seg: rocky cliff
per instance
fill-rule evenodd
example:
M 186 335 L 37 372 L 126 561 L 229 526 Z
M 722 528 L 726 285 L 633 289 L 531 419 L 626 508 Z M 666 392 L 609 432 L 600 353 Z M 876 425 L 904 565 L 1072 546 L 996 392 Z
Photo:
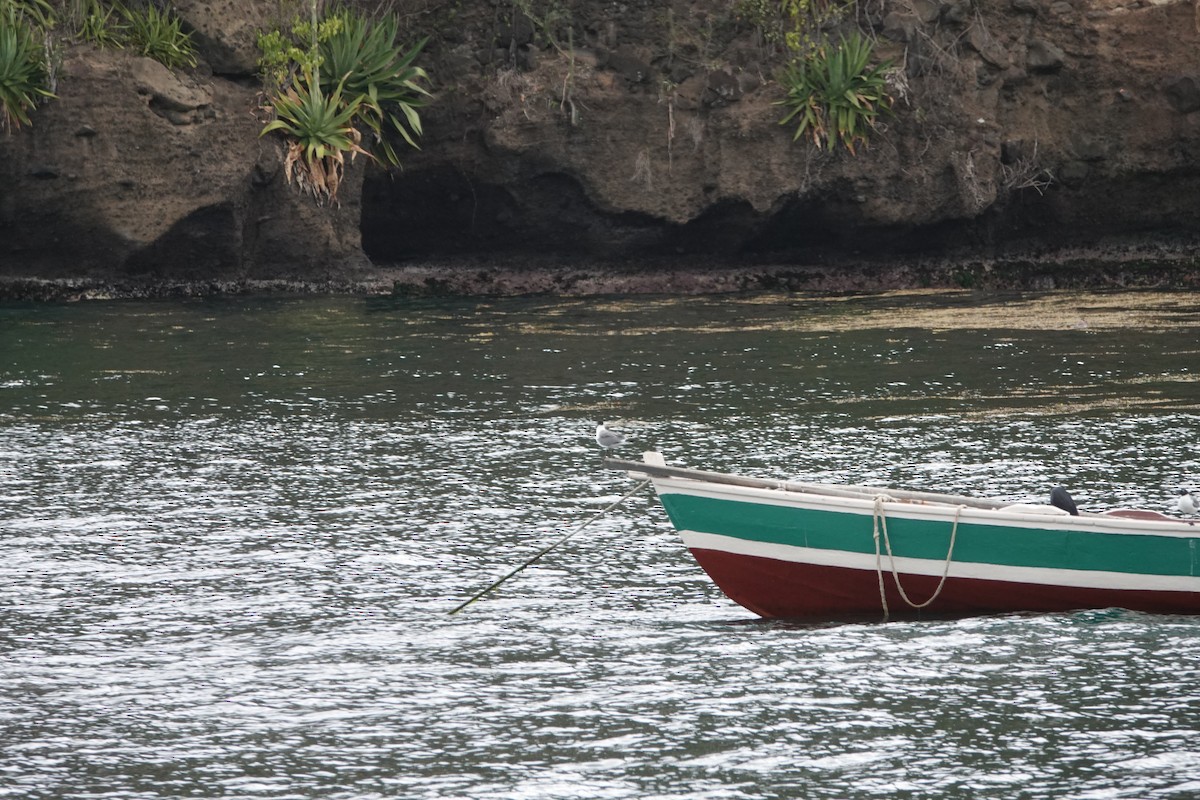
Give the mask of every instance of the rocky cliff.
M 456 4 L 403 0 L 394 3 L 412 37 L 432 34 L 425 60 L 437 99 L 424 113 L 425 137 L 400 171 L 387 172 L 360 159 L 349 172 L 340 207 L 322 209 L 284 184 L 279 140 L 260 136 L 263 103 L 254 78 L 253 31 L 272 24 L 278 2 L 175 4 L 202 49 L 201 67 L 176 75 L 143 58 L 76 45 L 65 53 L 55 100 L 36 110 L 33 126 L 0 136 L 0 271 L 6 278 L 227 287 L 256 281 L 501 290 L 673 287 L 654 278 L 702 268 L 709 277 L 699 288 L 728 285 L 842 286 L 932 283 L 1013 285 L 1193 280 L 1200 267 L 1200 6 L 1174 0 L 891 0 L 861 3 L 825 33 L 861 28 L 877 40 L 876 56 L 896 63 L 891 85 L 896 113 L 858 154 L 818 149 L 778 125 L 782 48 L 730 0 L 464 0 Z M 587 283 L 600 264 L 623 273 L 622 283 Z M 523 266 L 500 278 L 497 263 Z

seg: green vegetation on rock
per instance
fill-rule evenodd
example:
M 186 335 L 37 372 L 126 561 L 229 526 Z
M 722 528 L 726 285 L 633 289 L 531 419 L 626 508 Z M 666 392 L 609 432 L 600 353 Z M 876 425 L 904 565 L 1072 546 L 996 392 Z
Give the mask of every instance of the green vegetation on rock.
M 150 2 L 127 5 L 119 0 L 71 0 L 65 4 L 64 21 L 68 30 L 79 39 L 103 48 L 118 49 L 128 47 L 141 55 L 152 58 L 171 69 L 197 66 L 196 50 L 189 34 L 183 31 L 181 21 L 169 7 L 163 10 Z
M 795 60 L 784 68 L 780 81 L 787 95 L 775 104 L 787 106 L 789 112 L 779 121 L 781 125 L 796 124 L 794 141 L 808 135 L 818 147 L 824 146 L 831 151 L 839 141 L 854 155 L 857 143 L 865 143 L 879 116 L 891 112 L 892 99 L 888 92 L 886 74 L 891 62 L 869 66 L 873 45 L 855 32 L 835 46 L 823 41 L 806 55 Z
M 845 11 L 853 6 L 852 0 L 736 0 L 733 6 L 734 15 L 739 19 L 750 23 L 757 27 L 764 41 L 770 44 L 783 45 L 787 52 L 794 54 L 805 52 L 815 47 L 814 34 L 824 25 L 841 17 Z
M 119 49 L 124 46 L 125 32 L 121 22 L 121 15 L 111 3 L 106 4 L 96 0 L 74 0 L 69 7 L 66 24 L 75 31 L 79 39 L 103 48 Z
M 53 21 L 51 9 L 43 0 L 0 0 L 0 129 L 11 129 L 32 123 L 29 114 L 42 99 L 54 97 L 47 85 L 48 75 L 45 40 Z
M 195 51 L 189 35 L 182 30 L 180 20 L 169 10 L 161 11 L 154 5 L 128 6 L 116 0 L 71 0 L 61 4 L 61 20 L 48 0 L 0 0 L 0 129 L 10 129 L 31 124 L 30 112 L 42 101 L 53 97 L 55 67 L 60 57 L 58 28 L 61 22 L 66 34 L 101 47 L 116 48 L 129 47 L 174 69 L 197 65 Z
M 360 112 L 362 96 L 344 100 L 342 83 L 338 84 L 330 94 L 324 93 L 319 79 L 306 69 L 300 81 L 272 100 L 277 118 L 263 129 L 262 134 L 277 130 L 284 132 L 290 138 L 285 163 L 285 174 L 289 182 L 320 200 L 335 202 L 345 167 L 345 154 L 355 155 L 364 152 L 360 146 L 361 136 L 352 123 Z
M 276 118 L 261 132 L 281 131 L 290 140 L 286 162 L 288 179 L 321 201 L 336 202 L 347 153 L 351 159 L 361 153 L 399 167 L 401 162 L 391 139 L 394 134 L 415 148 L 423 129 L 418 111 L 431 96 L 422 83 L 429 76 L 415 62 L 427 40 L 406 48 L 397 43 L 399 22 L 393 13 L 370 19 L 344 7 L 318 19 L 314 2 L 310 21 L 295 20 L 289 32 L 275 30 L 259 35 L 258 43 L 263 54 L 259 64 Z
M 342 25 L 320 45 L 323 89 L 329 90 L 342 81 L 348 93 L 360 95 L 362 101 L 354 120 L 369 130 L 368 150 L 378 158 L 400 167 L 400 160 L 387 135 L 394 132 L 413 148 L 419 148 L 415 140 L 423 132 L 417 109 L 426 105 L 429 92 L 419 83 L 427 78 L 426 72 L 414 63 L 427 41 L 423 39 L 406 50 L 397 46 L 398 21 L 395 15 L 386 15 L 374 21 L 348 11 L 342 11 Z
M 186 66 L 196 67 L 195 51 L 189 35 L 182 31 L 180 20 L 171 11 L 161 12 L 153 5 L 147 5 L 143 8 L 123 6 L 119 3 L 113 3 L 124 20 L 123 41 L 140 54 L 154 59 L 171 69 L 179 69 Z

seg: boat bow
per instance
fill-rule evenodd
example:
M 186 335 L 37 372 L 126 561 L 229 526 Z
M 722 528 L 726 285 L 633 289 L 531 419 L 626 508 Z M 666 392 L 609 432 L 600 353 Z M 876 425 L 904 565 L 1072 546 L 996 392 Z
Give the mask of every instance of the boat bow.
M 1149 512 L 1070 515 L 1050 505 L 1017 503 L 913 490 L 767 479 L 667 466 L 659 453 L 646 453 L 642 462 L 607 459 L 606 466 L 651 480 L 671 520 L 695 558 L 729 597 L 765 617 L 848 616 L 892 611 L 943 614 L 1064 610 L 1114 606 L 1168 613 L 1200 613 L 1200 531 L 1194 523 Z

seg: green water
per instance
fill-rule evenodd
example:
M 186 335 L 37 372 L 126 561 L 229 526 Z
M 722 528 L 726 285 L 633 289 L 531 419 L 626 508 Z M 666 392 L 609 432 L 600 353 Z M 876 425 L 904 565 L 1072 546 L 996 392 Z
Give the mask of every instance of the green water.
M 426 301 L 339 297 L 0 307 L 0 797 L 7 798 L 1053 798 L 1190 798 L 1200 795 L 1200 622 L 1114 610 L 932 622 L 805 626 L 760 622 L 721 596 L 683 550 L 654 498 L 639 494 L 459 616 L 445 612 L 631 489 L 626 476 L 603 470 L 591 433 L 602 418 L 630 434 L 628 457 L 655 446 L 674 464 L 766 476 L 889 484 L 1040 502 L 1058 480 L 1087 508 L 1135 505 L 1169 511 L 1176 487 L 1200 481 L 1197 308 L 1166 294 L 984 297 L 958 294 L 821 299 L 798 296 L 558 300 Z

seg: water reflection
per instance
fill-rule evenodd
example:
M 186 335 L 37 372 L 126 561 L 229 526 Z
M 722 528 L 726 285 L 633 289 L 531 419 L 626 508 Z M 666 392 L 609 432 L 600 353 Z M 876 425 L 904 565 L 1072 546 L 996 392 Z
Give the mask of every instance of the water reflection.
M 597 419 L 620 419 L 635 441 L 686 465 L 764 475 L 891 484 L 1039 501 L 1050 482 L 1065 480 L 1082 506 L 1167 505 L 1177 484 L 1197 480 L 1194 374 L 1178 354 L 1195 352 L 1196 310 L 1165 296 L 1010 298 L 921 297 L 824 299 L 772 296 L 670 300 L 440 302 L 323 298 L 19 307 L 0 309 L 0 653 L 0 794 L 21 798 L 142 796 L 504 798 L 1195 797 L 1200 751 L 1196 621 L 1121 612 L 805 626 L 756 622 L 718 593 L 683 551 L 653 497 L 640 494 L 459 617 L 446 611 L 631 488 L 625 476 L 602 470 L 591 436 Z

